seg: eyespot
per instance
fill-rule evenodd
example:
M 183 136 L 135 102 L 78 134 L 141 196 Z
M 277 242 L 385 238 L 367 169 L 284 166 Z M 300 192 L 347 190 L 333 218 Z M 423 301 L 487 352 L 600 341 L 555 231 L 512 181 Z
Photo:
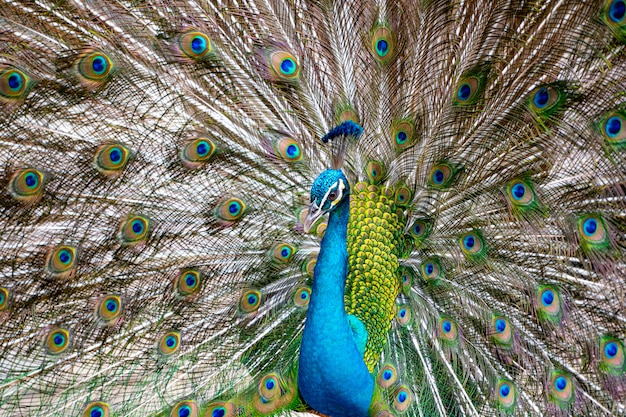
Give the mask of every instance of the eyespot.
M 478 95 L 480 85 L 480 81 L 477 77 L 468 77 L 462 80 L 458 86 L 456 92 L 455 102 L 458 104 L 467 104 L 471 103 L 474 98 Z
M 208 405 L 208 406 L 204 413 L 204 417 L 236 417 L 236 408 L 233 403 L 227 402 L 223 402 L 214 402 Z
M 402 385 L 394 393 L 394 400 L 393 405 L 395 410 L 399 412 L 403 412 L 408 409 L 411 403 L 412 396 L 410 391 L 407 386 Z
M 395 367 L 391 364 L 387 364 L 381 368 L 378 374 L 377 378 L 377 382 L 380 387 L 384 389 L 391 387 L 395 383 L 397 379 L 397 371 Z
M 167 356 L 171 355 L 180 349 L 181 339 L 180 333 L 174 331 L 170 331 L 160 338 L 159 345 L 158 345 L 160 353 Z
M 79 73 L 83 78 L 83 81 L 90 83 L 94 82 L 99 83 L 106 81 L 111 74 L 114 68 L 114 64 L 107 54 L 97 51 L 89 51 L 82 55 L 77 62 L 77 69 Z
M 293 298 L 294 305 L 297 307 L 304 308 L 308 307 L 310 301 L 311 289 L 305 286 L 300 287 L 296 288 Z
M 8 309 L 9 305 L 9 293 L 8 289 L 1 287 L 0 288 L 0 311 L 4 311 Z
M 278 80 L 287 81 L 294 81 L 298 79 L 300 72 L 300 67 L 297 58 L 292 54 L 286 51 L 277 50 L 272 52 L 268 55 L 271 70 Z
M 557 371 L 552 373 L 549 391 L 550 398 L 562 407 L 567 407 L 571 405 L 575 398 L 575 392 L 570 377 L 561 372 Z
M 227 223 L 231 223 L 241 218 L 245 214 L 247 207 L 241 199 L 232 197 L 233 198 L 228 198 L 219 203 L 214 212 L 217 217 Z
M 102 298 L 99 303 L 97 309 L 97 317 L 106 322 L 110 322 L 116 319 L 120 316 L 122 309 L 122 303 L 120 297 L 115 295 L 109 295 Z
M 88 404 L 83 413 L 83 417 L 110 417 L 110 408 L 108 404 L 103 402 L 92 402 Z
M 213 50 L 210 38 L 205 34 L 199 31 L 189 31 L 180 35 L 178 41 L 178 45 L 183 55 L 194 60 L 202 60 L 212 54 Z
M 293 257 L 296 252 L 296 248 L 286 243 L 280 243 L 275 245 L 271 252 L 272 254 L 272 260 L 276 262 L 281 264 L 285 264 L 289 262 Z
M 430 172 L 429 179 L 429 183 L 432 187 L 440 189 L 448 187 L 451 183 L 453 179 L 454 174 L 454 170 L 450 165 L 446 164 L 438 164 L 433 167 Z
M 419 243 L 423 241 L 429 236 L 432 229 L 432 221 L 429 219 L 418 219 L 410 226 L 409 233 L 413 238 L 416 243 Z
M 578 218 L 578 230 L 581 241 L 581 247 L 586 251 L 606 249 L 610 248 L 610 242 L 607 231 L 606 226 L 602 217 L 597 215 L 585 215 Z
M 536 305 L 538 317 L 553 324 L 560 324 L 562 317 L 562 301 L 559 292 L 555 287 L 549 286 L 540 286 L 537 291 Z
M 19 201 L 29 203 L 37 201 L 41 196 L 44 190 L 45 178 L 44 173 L 33 168 L 29 168 L 25 169 L 20 169 L 13 174 L 9 183 L 9 191 L 14 198 Z
M 259 290 L 250 289 L 243 292 L 239 302 L 240 311 L 244 313 L 252 313 L 258 310 L 261 303 L 261 294 Z
M 404 207 L 411 203 L 412 194 L 409 188 L 405 186 L 401 186 L 397 188 L 395 192 L 394 201 L 397 206 Z
M 376 184 L 380 183 L 386 174 L 386 170 L 384 166 L 381 162 L 372 160 L 373 161 L 369 161 L 366 167 L 366 173 L 369 180 L 372 184 Z
M 474 231 L 463 234 L 459 239 L 459 243 L 462 251 L 469 259 L 477 260 L 480 256 L 484 255 L 486 248 L 483 239 L 481 235 L 478 231 Z
M 197 404 L 193 401 L 189 400 L 185 400 L 178 403 L 174 406 L 170 414 L 170 417 L 199 417 L 199 410 Z
M 6 67 L 4 68 L 0 68 L 0 96 L 8 101 L 9 100 L 25 99 L 33 84 L 29 76 L 25 73 L 13 67 Z
M 316 258 L 309 258 L 304 262 L 303 267 L 304 273 L 305 271 L 309 278 L 313 278 L 314 274 L 314 270 L 316 265 Z
M 290 137 L 283 137 L 275 142 L 274 145 L 275 152 L 286 162 L 297 162 L 303 160 L 303 154 L 301 146 L 297 141 Z
M 620 24 L 624 23 L 624 18 L 626 15 L 626 2 L 623 0 L 614 0 L 609 3 L 608 12 L 608 17 L 611 23 Z
M 176 288 L 179 294 L 184 297 L 188 296 L 195 293 L 200 289 L 201 279 L 201 275 L 199 271 L 194 269 L 185 269 L 180 272 L 177 277 L 176 282 Z
M 278 398 L 282 395 L 282 383 L 279 377 L 276 373 L 271 373 L 262 377 L 258 385 L 258 391 L 260 396 L 267 401 L 271 401 Z
M 397 307 L 396 318 L 397 322 L 402 325 L 407 325 L 410 323 L 412 314 L 410 309 L 408 305 L 398 305 Z
M 216 146 L 211 140 L 205 137 L 201 137 L 189 140 L 184 143 L 180 153 L 181 160 L 186 167 L 192 169 L 196 169 L 204 165 L 216 152 Z
M 131 156 L 130 151 L 124 146 L 120 144 L 104 144 L 97 149 L 94 160 L 94 166 L 102 175 L 113 178 L 120 175 L 127 164 Z
M 605 336 L 600 339 L 600 361 L 598 367 L 601 371 L 610 375 L 618 376 L 626 373 L 626 362 L 624 352 L 624 344 L 619 340 L 610 336 Z
M 556 88 L 556 86 L 546 85 L 537 88 L 530 96 L 530 107 L 537 116 L 548 116 L 555 112 L 565 100 L 565 93 Z
M 440 317 L 438 324 L 438 328 L 437 335 L 439 339 L 449 345 L 453 344 L 457 344 L 458 340 L 458 331 L 456 323 L 451 319 L 447 317 Z
M 517 396 L 517 391 L 515 386 L 512 382 L 505 380 L 500 380 L 496 387 L 497 398 L 497 402 L 498 408 L 509 411 L 513 411 L 515 407 Z
M 48 333 L 45 339 L 45 345 L 48 353 L 55 355 L 64 352 L 69 347 L 70 343 L 70 334 L 68 330 L 61 328 L 56 328 Z
M 412 122 L 408 121 L 400 121 L 392 126 L 392 136 L 394 141 L 394 145 L 397 151 L 403 150 L 407 148 L 413 144 L 413 130 L 414 130 Z
M 421 273 L 424 280 L 428 282 L 435 283 L 443 276 L 441 269 L 441 266 L 438 259 L 434 258 L 428 258 L 422 263 L 421 268 Z
M 393 35 L 390 29 L 384 26 L 378 26 L 372 31 L 371 44 L 371 50 L 374 57 L 381 63 L 387 63 L 394 54 L 395 43 Z
M 528 206 L 535 202 L 534 193 L 530 185 L 523 181 L 518 180 L 514 180 L 508 184 L 506 189 L 508 197 L 510 201 L 513 205 L 520 206 Z
M 138 215 L 130 215 L 121 225 L 119 231 L 119 239 L 121 243 L 127 246 L 133 246 L 143 242 L 147 239 L 150 227 L 150 222 L 148 218 Z
M 48 272 L 58 277 L 63 277 L 72 273 L 76 267 L 77 251 L 75 247 L 64 245 L 53 248 L 47 255 L 46 267 Z
M 491 332 L 492 340 L 498 345 L 505 347 L 511 347 L 513 344 L 513 329 L 509 321 L 505 317 L 498 315 L 494 315 L 492 319 L 491 328 Z

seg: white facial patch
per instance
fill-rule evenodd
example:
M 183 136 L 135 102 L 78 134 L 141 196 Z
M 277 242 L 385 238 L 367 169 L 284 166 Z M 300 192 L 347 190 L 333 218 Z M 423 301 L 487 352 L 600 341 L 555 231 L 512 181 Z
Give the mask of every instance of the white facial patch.
M 328 200 L 329 196 L 332 192 L 336 190 L 338 196 L 334 200 L 330 201 L 331 207 L 335 206 L 341 201 L 343 197 L 343 193 L 346 187 L 342 179 L 339 179 L 334 185 L 330 187 L 324 196 L 319 206 L 320 207 L 324 207 L 326 200 Z

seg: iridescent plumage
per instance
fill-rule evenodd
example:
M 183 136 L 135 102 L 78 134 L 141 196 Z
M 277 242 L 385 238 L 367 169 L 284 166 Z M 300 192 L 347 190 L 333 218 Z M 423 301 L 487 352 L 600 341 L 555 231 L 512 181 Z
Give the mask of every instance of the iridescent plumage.
M 0 8 L 0 338 L 0 415 L 228 417 L 321 411 L 331 416 L 354 415 L 389 416 L 626 415 L 626 128 L 626 0 L 557 1 L 415 0 L 365 2 L 360 0 L 41 1 L 3 2 Z M 336 212 L 328 200 L 334 190 L 341 193 Z

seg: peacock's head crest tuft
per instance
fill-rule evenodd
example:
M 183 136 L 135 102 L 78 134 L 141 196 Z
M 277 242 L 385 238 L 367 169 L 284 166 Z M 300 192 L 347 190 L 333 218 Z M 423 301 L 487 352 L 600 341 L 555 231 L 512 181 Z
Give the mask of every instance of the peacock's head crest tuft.
M 324 171 L 317 177 L 312 186 L 311 191 L 311 203 L 308 215 L 304 223 L 304 227 L 307 232 L 314 223 L 322 216 L 326 213 L 330 212 L 336 208 L 350 193 L 350 187 L 347 179 L 341 170 L 329 169 Z

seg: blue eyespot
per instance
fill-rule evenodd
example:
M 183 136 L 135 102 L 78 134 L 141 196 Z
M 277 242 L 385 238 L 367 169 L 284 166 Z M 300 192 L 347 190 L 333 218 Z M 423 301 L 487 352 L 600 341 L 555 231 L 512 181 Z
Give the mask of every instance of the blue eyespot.
M 207 155 L 210 149 L 209 144 L 205 141 L 199 141 L 197 144 L 196 148 L 197 154 L 201 157 L 203 157 Z
M 444 174 L 442 170 L 438 169 L 434 171 L 433 176 L 433 182 L 438 185 L 442 184 L 444 180 Z
M 512 195 L 515 200 L 519 200 L 523 198 L 526 192 L 526 187 L 524 184 L 520 183 L 515 183 L 517 184 L 514 184 L 511 190 Z
M 538 90 L 535 94 L 533 101 L 536 107 L 541 109 L 542 108 L 543 108 L 548 104 L 550 97 L 548 89 L 544 87 Z
M 396 136 L 397 143 L 399 144 L 403 144 L 407 141 L 408 137 L 407 133 L 403 131 L 399 131 Z
M 563 391 L 567 386 L 567 380 L 565 377 L 561 376 L 560 376 L 555 379 L 554 387 L 559 391 Z
M 286 151 L 288 156 L 291 158 L 295 158 L 299 156 L 300 152 L 300 150 L 298 146 L 294 144 L 289 144 Z
M 67 265 L 71 260 L 72 258 L 70 251 L 66 250 L 67 249 L 62 249 L 59 253 L 59 259 L 62 263 Z
M 228 210 L 231 215 L 235 216 L 240 212 L 241 208 L 240 204 L 236 202 L 230 202 L 232 203 L 228 206 Z
M 606 121 L 605 126 L 605 131 L 607 135 L 611 138 L 613 138 L 617 136 L 620 132 L 621 131 L 622 123 L 620 118 L 616 116 L 612 116 Z
M 592 236 L 596 231 L 598 227 L 598 221 L 594 218 L 589 218 L 585 220 L 583 224 L 583 228 L 585 235 L 590 236 Z
M 106 304 L 106 309 L 111 312 L 115 312 L 118 308 L 118 306 L 116 302 L 112 300 L 109 300 Z
M 92 408 L 90 415 L 90 417 L 102 417 L 103 415 L 103 411 L 101 407 L 97 407 L 93 409 Z
M 549 290 L 546 290 L 542 295 L 542 302 L 544 306 L 550 306 L 553 302 L 555 297 L 553 291 Z
M 510 388 L 507 384 L 503 384 L 500 388 L 500 396 L 503 397 L 507 397 L 510 393 Z
M 122 151 L 118 148 L 114 147 L 110 149 L 109 154 L 110 161 L 114 164 L 118 164 L 122 159 Z
M 404 318 L 406 315 L 407 314 L 406 309 L 405 310 L 404 308 L 399 311 L 399 316 L 402 318 Z
M 248 296 L 247 300 L 250 305 L 253 305 L 257 303 L 257 296 L 253 294 L 252 294 Z
M 107 70 L 107 61 L 101 56 L 96 56 L 92 61 L 92 68 L 95 74 L 101 75 L 102 74 Z
M 171 348 L 175 346 L 177 342 L 175 337 L 173 336 L 168 336 L 165 342 L 168 347 Z
M 25 184 L 26 184 L 28 188 L 36 188 L 39 183 L 39 177 L 33 173 L 27 173 L 24 178 Z
M 226 410 L 222 407 L 215 409 L 212 413 L 212 417 L 224 417 L 226 413 Z
M 192 39 L 191 43 L 191 47 L 192 51 L 196 54 L 201 54 L 206 51 L 207 45 L 206 40 L 202 37 L 200 36 L 196 36 Z
M 425 271 L 428 275 L 432 274 L 434 270 L 434 266 L 433 263 L 428 263 L 425 267 Z
M 307 299 L 309 295 L 308 296 L 308 292 L 304 291 L 302 291 L 300 295 L 300 298 L 304 300 L 306 300 Z
M 275 386 L 275 383 L 273 379 L 268 379 L 265 384 L 265 385 L 268 390 L 272 390 Z
M 452 329 L 452 323 L 448 320 L 447 320 L 442 323 L 442 328 L 445 333 L 449 333 Z
M 185 278 L 185 281 L 188 286 L 191 287 L 195 286 L 197 281 L 195 276 L 192 274 L 187 274 Z
M 65 342 L 65 338 L 62 334 L 58 333 L 53 336 L 53 343 L 57 346 L 62 346 Z
M 457 94 L 458 99 L 462 101 L 464 101 L 468 100 L 471 94 L 471 86 L 467 83 L 463 83 L 459 88 Z
M 475 239 L 473 235 L 468 235 L 470 236 L 466 236 L 463 240 L 463 243 L 465 247 L 465 248 L 469 250 L 473 248 L 475 244 Z
M 185 405 L 178 410 L 178 413 L 179 417 L 189 417 L 191 414 L 191 409 L 189 406 Z
M 383 378 L 386 380 L 390 380 L 393 376 L 393 372 L 390 370 L 385 370 L 383 373 Z
M 388 53 L 389 49 L 389 45 L 387 41 L 382 39 L 377 41 L 376 46 L 376 50 L 379 56 L 384 56 Z
M 294 73 L 296 69 L 296 64 L 294 60 L 290 58 L 285 58 L 280 64 L 280 69 L 282 73 L 286 75 L 290 75 Z
M 611 3 L 609 10 L 609 16 L 612 21 L 616 23 L 621 22 L 626 14 L 626 2 L 623 0 L 616 0 Z
M 502 333 L 506 328 L 506 321 L 502 319 L 497 319 L 495 324 L 495 328 L 498 333 Z
M 617 355 L 618 351 L 618 347 L 616 343 L 614 342 L 610 342 L 605 345 L 604 350 L 606 356 L 610 359 L 614 358 Z
M 134 220 L 132 223 L 132 229 L 136 234 L 140 234 L 143 232 L 144 228 L 144 223 L 140 220 Z
M 14 72 L 8 77 L 8 84 L 10 89 L 14 91 L 19 91 L 23 88 L 24 78 L 21 74 Z

